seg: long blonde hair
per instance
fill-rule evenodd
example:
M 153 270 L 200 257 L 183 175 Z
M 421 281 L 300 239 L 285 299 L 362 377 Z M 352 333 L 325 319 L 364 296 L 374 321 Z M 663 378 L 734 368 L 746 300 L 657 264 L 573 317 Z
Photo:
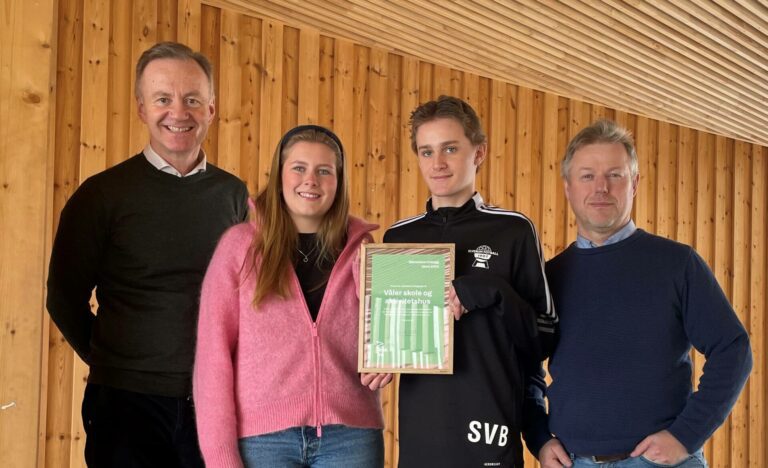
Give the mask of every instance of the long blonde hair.
M 282 175 L 283 165 L 289 150 L 298 142 L 322 143 L 332 149 L 336 157 L 337 187 L 333 203 L 323 218 L 317 233 L 317 239 L 319 251 L 318 262 L 327 262 L 333 264 L 343 248 L 346 240 L 350 203 L 345 159 L 341 142 L 335 134 L 326 128 L 314 125 L 303 125 L 294 128 L 285 134 L 275 150 L 267 185 L 255 198 L 256 222 L 260 224 L 260 233 L 254 238 L 252 251 L 254 266 L 258 256 L 262 255 L 252 304 L 256 308 L 269 294 L 275 294 L 282 298 L 290 297 L 290 278 L 289 274 L 298 244 L 298 232 L 285 203 L 282 192 Z

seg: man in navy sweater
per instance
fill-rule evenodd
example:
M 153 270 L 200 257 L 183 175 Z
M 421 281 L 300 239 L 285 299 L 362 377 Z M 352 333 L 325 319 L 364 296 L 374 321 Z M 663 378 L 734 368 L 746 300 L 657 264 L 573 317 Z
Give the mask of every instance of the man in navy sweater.
M 136 67 L 136 96 L 139 116 L 148 128 L 149 143 L 141 153 L 84 181 L 63 208 L 52 252 L 48 282 L 47 308 L 56 325 L 90 370 L 81 413 L 86 433 L 85 458 L 90 467 L 202 467 L 191 397 L 191 382 L 200 285 L 219 236 L 230 226 L 247 218 L 247 189 L 240 179 L 208 163 L 200 146 L 214 117 L 214 92 L 211 65 L 205 57 L 181 44 L 165 42 L 144 51 Z M 99 307 L 94 316 L 88 302 L 95 287 Z
M 699 467 L 707 465 L 700 448 L 729 414 L 751 370 L 752 360 L 748 336 L 706 263 L 691 247 L 637 229 L 629 216 L 638 181 L 637 155 L 629 131 L 603 119 L 582 130 L 569 144 L 561 167 L 565 193 L 575 215 L 578 229 L 577 241 L 547 264 L 546 273 L 560 318 L 560 340 L 548 366 L 553 380 L 547 391 L 549 415 L 545 413 L 541 390 L 531 387 L 528 394 L 538 400 L 538 405 L 530 405 L 529 423 L 525 441 L 544 467 L 592 467 L 607 463 L 616 468 L 656 466 Z M 691 388 L 692 365 L 688 354 L 692 346 L 707 357 L 697 391 Z

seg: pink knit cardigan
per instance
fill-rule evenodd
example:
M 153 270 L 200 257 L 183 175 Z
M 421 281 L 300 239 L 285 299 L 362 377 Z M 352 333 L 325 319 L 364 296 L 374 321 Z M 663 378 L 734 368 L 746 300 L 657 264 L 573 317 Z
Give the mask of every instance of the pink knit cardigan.
M 316 321 L 312 321 L 295 273 L 291 271 L 291 297 L 284 300 L 275 296 L 267 297 L 256 311 L 251 305 L 258 273 L 250 267 L 250 247 L 256 231 L 252 223 L 244 223 L 230 228 L 220 240 L 206 274 L 202 289 L 193 382 L 193 390 L 201 451 L 208 467 L 242 467 L 237 442 L 239 438 L 269 433 L 293 427 L 335 424 L 367 428 L 382 428 L 383 422 L 378 392 L 371 391 L 360 383 L 357 368 L 358 310 L 358 250 L 361 243 L 377 226 L 350 217 L 347 244 L 334 265 Z

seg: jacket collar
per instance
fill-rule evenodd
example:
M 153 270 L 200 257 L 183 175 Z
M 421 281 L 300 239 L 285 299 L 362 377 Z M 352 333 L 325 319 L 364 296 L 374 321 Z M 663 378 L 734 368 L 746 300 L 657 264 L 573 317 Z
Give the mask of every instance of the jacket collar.
M 451 219 L 459 218 L 465 215 L 476 212 L 479 207 L 485 205 L 482 196 L 476 191 L 469 200 L 459 207 L 446 207 L 435 209 L 432 204 L 432 198 L 428 199 L 426 209 L 426 218 L 437 220 L 445 222 Z

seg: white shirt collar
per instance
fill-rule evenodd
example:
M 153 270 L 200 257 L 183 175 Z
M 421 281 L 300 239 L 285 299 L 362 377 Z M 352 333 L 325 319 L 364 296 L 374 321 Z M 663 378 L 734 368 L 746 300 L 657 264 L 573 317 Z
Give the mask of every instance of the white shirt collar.
M 152 149 L 151 145 L 147 144 L 143 151 L 143 153 L 149 163 L 159 170 L 179 177 L 187 177 L 206 170 L 207 158 L 204 151 L 201 149 L 202 158 L 198 164 L 190 171 L 186 175 L 182 175 L 177 169 L 172 166 L 164 159 Z

